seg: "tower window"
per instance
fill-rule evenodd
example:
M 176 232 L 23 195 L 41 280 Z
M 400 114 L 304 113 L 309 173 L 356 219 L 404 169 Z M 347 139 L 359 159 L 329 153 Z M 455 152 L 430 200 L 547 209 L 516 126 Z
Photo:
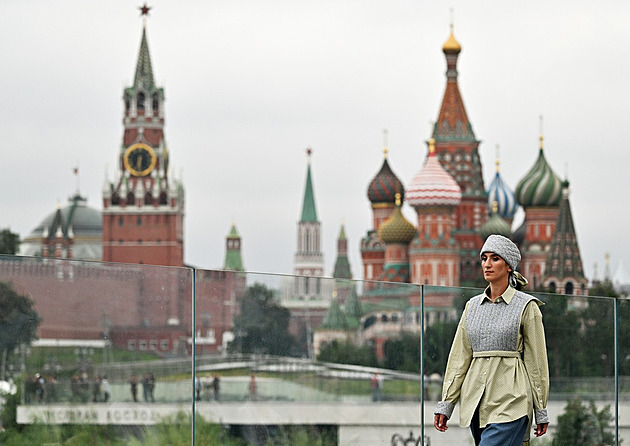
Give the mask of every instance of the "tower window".
M 121 226 L 125 225 L 124 224 L 124 220 L 122 216 L 120 217 L 119 217 L 118 221 L 118 225 Z
M 144 110 L 145 108 L 145 96 L 143 92 L 139 92 L 137 96 L 137 109 L 140 110 Z
M 137 219 L 137 226 L 142 226 L 142 218 L 139 216 Z
M 159 97 L 157 93 L 154 93 L 152 97 L 152 108 L 154 112 L 154 114 L 157 114 L 159 111 Z
M 573 282 L 567 282 L 565 285 L 565 294 L 570 295 L 574 293 L 574 286 Z

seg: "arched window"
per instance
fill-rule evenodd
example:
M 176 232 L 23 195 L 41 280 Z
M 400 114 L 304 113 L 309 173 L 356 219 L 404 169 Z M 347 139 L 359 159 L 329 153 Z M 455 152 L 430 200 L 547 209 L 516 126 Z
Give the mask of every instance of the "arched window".
M 135 204 L 135 197 L 133 192 L 129 192 L 127 195 L 127 203 L 128 205 L 132 205 Z
M 152 95 L 152 107 L 154 115 L 157 115 L 159 111 L 159 97 L 157 92 Z
M 565 294 L 568 295 L 572 295 L 574 292 L 574 286 L 573 282 L 570 282 L 570 281 L 565 284 Z
M 556 287 L 557 287 L 555 282 L 553 281 L 551 282 L 550 282 L 548 286 L 551 293 L 555 293 L 557 292 Z
M 143 92 L 139 92 L 137 96 L 137 109 L 140 110 L 144 110 L 145 108 L 145 95 Z
M 150 192 L 146 192 L 144 199 L 146 205 L 151 205 L 155 202 L 154 201 L 152 194 Z

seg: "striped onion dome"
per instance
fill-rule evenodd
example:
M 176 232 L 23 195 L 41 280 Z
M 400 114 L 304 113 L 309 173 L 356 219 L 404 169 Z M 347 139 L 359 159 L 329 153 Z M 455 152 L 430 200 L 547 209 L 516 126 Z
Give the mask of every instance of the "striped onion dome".
M 379 238 L 386 243 L 404 243 L 408 244 L 415 237 L 416 229 L 413 224 L 408 221 L 403 215 L 401 211 L 401 195 L 396 193 L 396 207 L 389 218 L 382 223 L 378 231 Z
M 511 229 L 507 222 L 501 216 L 498 210 L 498 203 L 495 201 L 493 204 L 493 210 L 491 216 L 480 228 L 479 233 L 482 239 L 483 240 L 487 239 L 488 236 L 494 234 L 498 234 L 508 238 L 512 238 Z
M 541 135 L 539 155 L 537 160 L 532 168 L 518 184 L 515 192 L 518 203 L 525 208 L 532 206 L 538 206 L 549 207 L 558 206 L 562 198 L 562 182 L 556 175 L 548 164 L 544 156 L 543 147 L 543 138 Z
M 370 183 L 367 192 L 368 198 L 372 204 L 387 203 L 394 204 L 396 193 L 400 193 L 404 201 L 405 190 L 402 183 L 390 168 L 387 158 L 387 149 L 384 149 L 384 160 L 381 169 Z
M 407 191 L 407 202 L 414 207 L 426 205 L 446 205 L 457 206 L 461 201 L 461 189 L 453 177 L 443 168 L 438 159 L 435 152 L 434 139 L 429 139 L 429 154 L 425 163 L 421 170 L 415 175 L 410 184 Z
M 494 178 L 488 189 L 488 209 L 492 209 L 495 202 L 497 203 L 497 211 L 500 216 L 506 219 L 513 219 L 518 208 L 518 204 L 514 193 L 503 181 L 499 171 L 499 161 L 497 158 L 496 163 L 496 173 Z

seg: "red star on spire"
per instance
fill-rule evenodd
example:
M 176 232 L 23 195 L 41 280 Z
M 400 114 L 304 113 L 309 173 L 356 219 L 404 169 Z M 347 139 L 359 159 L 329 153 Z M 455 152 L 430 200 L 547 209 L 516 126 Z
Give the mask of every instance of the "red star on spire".
M 141 15 L 144 16 L 148 16 L 150 9 L 152 9 L 152 7 L 149 7 L 145 1 L 144 5 L 138 8 L 141 12 Z

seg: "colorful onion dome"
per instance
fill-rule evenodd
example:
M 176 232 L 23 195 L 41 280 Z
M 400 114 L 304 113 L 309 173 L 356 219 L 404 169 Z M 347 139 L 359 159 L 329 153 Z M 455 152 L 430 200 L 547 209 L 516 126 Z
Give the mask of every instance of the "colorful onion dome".
M 413 224 L 408 221 L 403 215 L 401 211 L 401 194 L 396 194 L 396 207 L 389 218 L 382 223 L 378 231 L 379 237 L 384 243 L 403 243 L 408 244 L 415 237 L 416 229 Z
M 497 158 L 496 163 L 496 174 L 488 190 L 488 208 L 493 209 L 493 203 L 497 202 L 497 211 L 500 216 L 506 219 L 513 219 L 518 208 L 518 204 L 514 193 L 503 181 L 499 172 L 499 161 Z
M 442 49 L 445 54 L 458 54 L 461 52 L 462 48 L 458 41 L 455 39 L 452 27 L 451 28 L 451 32 L 449 37 L 445 43 L 444 44 Z
M 483 241 L 490 235 L 494 234 L 498 234 L 511 239 L 511 229 L 507 222 L 502 218 L 498 211 L 498 203 L 495 201 L 493 204 L 493 210 L 491 216 L 480 228 L 479 233 Z
M 368 198 L 372 204 L 388 203 L 393 205 L 395 202 L 395 197 L 396 193 L 400 193 L 403 200 L 405 192 L 403 184 L 393 172 L 388 164 L 387 155 L 387 149 L 384 149 L 384 160 L 381 169 L 370 183 L 367 192 Z
M 562 197 L 562 182 L 552 170 L 545 159 L 543 149 L 543 138 L 541 135 L 539 155 L 537 160 L 532 168 L 518 184 L 515 192 L 517 201 L 522 207 L 540 206 L 547 207 L 558 206 Z
M 453 177 L 443 168 L 438 159 L 435 152 L 435 141 L 433 138 L 429 140 L 429 154 L 425 163 L 421 170 L 414 176 L 407 191 L 407 202 L 414 207 L 426 205 L 446 205 L 457 206 L 461 201 L 461 189 Z

